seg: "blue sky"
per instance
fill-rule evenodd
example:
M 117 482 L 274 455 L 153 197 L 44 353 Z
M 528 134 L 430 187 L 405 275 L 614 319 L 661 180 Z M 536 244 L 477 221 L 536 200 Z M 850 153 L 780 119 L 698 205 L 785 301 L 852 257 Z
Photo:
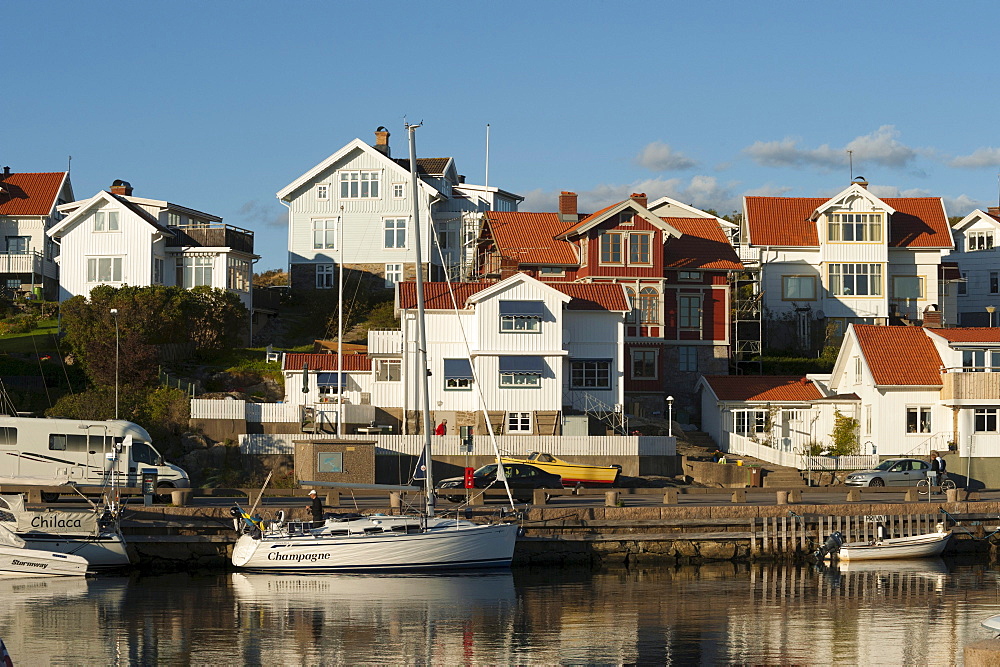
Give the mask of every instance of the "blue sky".
M 490 2 L 173 2 L 167 3 L 34 2 L 5 5 L 0 37 L 4 55 L 0 163 L 16 171 L 61 171 L 72 154 L 72 179 L 78 198 L 90 197 L 118 177 L 132 182 L 136 195 L 167 200 L 222 216 L 228 223 L 255 230 L 259 270 L 286 265 L 285 211 L 273 194 L 355 137 L 371 142 L 377 125 L 389 127 L 394 155 L 406 155 L 404 119 L 426 123 L 418 133 L 419 156 L 451 156 L 471 183 L 484 181 L 485 125 L 491 125 L 490 184 L 527 196 L 523 210 L 553 210 L 560 189 L 579 192 L 581 210 L 593 210 L 640 191 L 726 212 L 739 208 L 743 194 L 822 196 L 835 194 L 851 180 L 846 150 L 853 150 L 855 175 L 865 176 L 878 196 L 942 196 L 950 216 L 997 203 L 1000 143 L 997 131 L 1000 90 L 995 42 L 1000 6 L 994 3 Z

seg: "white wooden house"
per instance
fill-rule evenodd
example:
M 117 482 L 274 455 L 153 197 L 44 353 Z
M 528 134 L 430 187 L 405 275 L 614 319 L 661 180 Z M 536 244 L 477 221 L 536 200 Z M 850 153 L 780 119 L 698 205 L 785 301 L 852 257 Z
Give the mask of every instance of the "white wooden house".
M 0 174 L 0 266 L 0 292 L 10 297 L 25 294 L 56 299 L 58 284 L 58 267 L 55 261 L 56 247 L 46 234 L 62 217 L 57 207 L 74 199 L 69 172 L 33 173 L 13 173 L 6 166 Z
M 961 326 L 996 326 L 1000 321 L 1000 315 L 996 311 L 1000 306 L 1000 207 L 990 207 L 985 211 L 976 209 L 953 226 L 955 249 L 945 258 L 956 264 L 962 280 L 956 284 L 955 298 L 957 302 L 958 322 Z
M 242 303 L 250 310 L 252 302 L 252 263 L 259 257 L 253 253 L 253 232 L 221 223 L 223 218 L 164 201 L 132 196 L 132 187 L 125 181 L 116 180 L 109 191 L 103 191 L 86 200 L 76 201 L 57 207 L 66 217 L 48 231 L 48 235 L 58 244 L 60 272 L 59 300 L 63 301 L 77 295 L 87 296 L 95 286 L 105 284 L 116 286 L 174 285 L 187 288 L 203 285 L 228 290 L 240 297 Z
M 280 202 L 288 208 L 288 260 L 292 288 L 333 289 L 337 284 L 336 267 L 341 263 L 348 269 L 363 272 L 390 290 L 399 281 L 415 279 L 416 246 L 419 242 L 427 277 L 441 280 L 446 266 L 454 279 L 472 257 L 481 212 L 488 210 L 514 210 L 523 198 L 496 187 L 466 184 L 452 158 L 418 158 L 418 207 L 421 225 L 421 239 L 413 237 L 413 193 L 409 159 L 392 159 L 388 131 L 378 128 L 375 147 L 356 138 L 276 193 Z

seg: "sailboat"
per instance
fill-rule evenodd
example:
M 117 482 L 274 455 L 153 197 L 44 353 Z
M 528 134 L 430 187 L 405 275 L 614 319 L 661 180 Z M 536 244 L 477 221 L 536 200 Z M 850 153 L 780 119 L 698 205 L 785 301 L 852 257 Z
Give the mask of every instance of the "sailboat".
M 309 522 L 285 522 L 280 516 L 277 522 L 266 523 L 254 514 L 253 508 L 247 513 L 237 506 L 231 510 L 241 534 L 233 550 L 232 559 L 234 566 L 249 570 L 277 572 L 410 571 L 510 567 L 519 526 L 511 522 L 482 524 L 463 519 L 435 516 L 431 450 L 432 432 L 428 399 L 427 373 L 423 372 L 421 399 L 423 419 L 424 448 L 418 468 L 424 483 L 425 512 L 419 515 L 344 515 L 326 519 L 318 527 Z M 418 319 L 418 367 L 427 369 L 423 282 L 418 199 L 418 175 L 414 132 L 419 125 L 408 125 L 414 222 Z M 419 491 L 418 487 L 376 485 L 381 489 Z M 336 486 L 317 482 L 308 482 L 316 486 Z

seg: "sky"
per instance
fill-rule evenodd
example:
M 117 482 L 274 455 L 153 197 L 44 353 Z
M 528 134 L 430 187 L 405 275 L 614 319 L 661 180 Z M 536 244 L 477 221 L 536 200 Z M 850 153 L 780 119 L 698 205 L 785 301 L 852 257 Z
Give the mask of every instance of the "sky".
M 52 1 L 6 3 L 0 28 L 3 51 L 0 164 L 16 172 L 64 171 L 70 163 L 76 198 L 87 199 L 120 178 L 131 182 L 136 196 L 165 200 L 223 217 L 224 222 L 255 231 L 258 271 L 287 266 L 287 215 L 274 194 L 356 137 L 373 144 L 376 126 L 387 126 L 394 156 L 407 156 L 404 122 L 425 123 L 417 132 L 418 157 L 452 157 L 469 182 L 483 183 L 486 165 L 486 125 L 490 125 L 489 184 L 525 196 L 521 210 L 554 211 L 560 190 L 577 191 L 581 213 L 592 211 L 641 191 L 725 213 L 741 209 L 743 195 L 831 197 L 861 175 L 878 196 L 942 196 L 949 217 L 997 203 L 1000 171 L 1000 66 L 993 29 L 1000 21 L 1000 3 L 712 2 L 467 1 L 462 3 L 173 1 L 160 3 Z

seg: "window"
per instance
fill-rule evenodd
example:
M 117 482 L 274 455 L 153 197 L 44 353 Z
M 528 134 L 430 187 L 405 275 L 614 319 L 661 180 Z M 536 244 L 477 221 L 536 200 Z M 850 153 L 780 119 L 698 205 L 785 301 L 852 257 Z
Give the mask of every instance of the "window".
M 975 410 L 974 427 L 975 432 L 980 433 L 995 433 L 998 429 L 998 408 L 980 408 Z
M 316 196 L 318 200 L 325 200 L 329 199 L 329 183 L 322 183 L 316 185 Z
M 379 198 L 379 172 L 375 171 L 350 171 L 340 173 L 340 197 L 345 199 L 352 198 Z
M 639 312 L 641 324 L 654 324 L 659 322 L 658 291 L 652 287 L 645 287 L 640 290 L 639 295 L 636 301 L 636 306 Z
M 499 305 L 500 323 L 500 332 L 505 333 L 540 333 L 540 327 L 544 310 L 544 303 L 540 301 L 500 301 Z
M 162 258 L 153 258 L 152 275 L 152 283 L 162 285 L 165 277 L 165 260 Z
M 538 276 L 565 276 L 565 269 L 562 267 L 547 267 L 543 266 L 538 268 Z
M 857 385 L 861 383 L 862 381 L 863 366 L 861 358 L 858 356 L 853 357 L 854 365 L 854 384 Z
M 626 286 L 625 289 L 631 309 L 626 315 L 625 322 L 633 324 L 638 321 L 638 312 L 636 309 L 637 302 L 636 301 L 636 294 L 634 289 Z
M 678 324 L 681 329 L 687 329 L 700 330 L 701 326 L 701 296 L 681 295 L 679 298 L 679 311 Z
M 618 222 L 619 225 L 632 226 L 634 225 L 634 221 L 635 213 L 630 210 L 619 213 Z
M 865 422 L 865 428 L 864 432 L 867 436 L 872 434 L 872 405 L 868 404 L 864 406 Z
M 919 276 L 893 276 L 893 294 L 895 299 L 919 299 L 923 298 L 923 278 Z
M 94 215 L 94 231 L 99 232 L 114 232 L 119 231 L 119 211 L 96 211 Z
M 914 434 L 918 433 L 922 434 L 931 433 L 931 407 L 908 407 L 906 410 L 907 433 Z
M 537 388 L 541 386 L 540 383 L 541 376 L 536 374 L 509 372 L 501 372 L 500 377 L 500 387 L 505 388 Z
M 651 234 L 643 233 L 631 233 L 628 235 L 629 247 L 629 260 L 630 264 L 651 264 Z
M 378 382 L 399 382 L 401 379 L 401 359 L 376 359 L 375 370 L 375 380 Z
M 181 224 L 181 218 L 179 214 L 171 211 L 168 215 L 168 226 L 173 227 L 179 227 Z
M 405 183 L 392 183 L 392 194 L 393 198 L 398 199 L 404 198 L 405 194 Z
M 544 358 L 535 356 L 503 356 L 499 358 L 500 388 L 539 388 L 541 384 L 541 378 L 545 368 Z
M 470 359 L 464 358 L 459 359 L 444 359 L 443 363 L 445 383 L 444 391 L 471 391 L 472 387 L 473 375 Z
M 992 231 L 971 231 L 967 233 L 967 251 L 991 250 L 994 246 L 994 236 Z
M 697 355 L 697 348 L 693 346 L 682 346 L 678 348 L 679 358 L 679 365 L 678 367 L 680 371 L 696 372 L 698 370 Z
M 387 288 L 393 288 L 395 284 L 403 280 L 403 264 L 399 263 L 393 264 L 385 264 L 384 278 L 385 276 L 384 286 Z
M 29 252 L 30 242 L 30 237 L 26 236 L 8 236 L 6 239 L 6 248 L 8 254 L 26 254 Z
M 384 247 L 388 249 L 393 248 L 401 249 L 406 247 L 406 236 L 407 218 L 389 218 L 384 220 Z
M 632 379 L 657 379 L 657 351 L 649 349 L 637 349 L 631 351 L 632 369 Z
M 816 299 L 816 280 L 815 276 L 798 275 L 784 275 L 782 278 L 782 299 L 794 301 L 807 301 Z
M 967 296 L 968 278 L 968 273 L 963 271 L 961 274 L 961 280 L 957 282 L 957 296 Z
M 249 286 L 250 262 L 244 259 L 229 257 L 227 265 L 227 288 L 236 291 L 245 292 L 249 292 Z
M 575 389 L 585 388 L 598 389 L 609 389 L 611 385 L 611 360 L 580 360 L 570 362 L 571 387 Z
M 17 290 L 21 289 L 21 280 L 18 278 L 10 278 L 6 280 L 6 285 L 8 289 Z
M 685 281 L 701 281 L 701 271 L 678 271 L 677 278 L 678 276 L 678 280 Z
M 186 289 L 201 285 L 213 286 L 213 276 L 214 256 L 190 256 L 178 259 L 177 274 L 177 284 Z
M 327 219 L 312 219 L 313 249 L 335 249 L 337 237 L 337 224 L 338 220 L 334 218 Z
M 830 292 L 838 296 L 880 296 L 882 292 L 882 266 L 878 264 L 844 264 L 834 263 L 829 265 Z
M 995 271 L 991 271 L 989 274 L 989 290 L 990 294 L 996 294 L 1000 293 L 1000 272 Z
M 963 359 L 963 367 L 966 372 L 1000 372 L 1000 349 L 967 349 L 962 351 Z
M 531 412 L 509 412 L 507 416 L 506 428 L 507 432 L 518 433 L 532 433 L 531 420 Z
M 828 241 L 839 242 L 882 242 L 882 214 L 876 213 L 835 213 L 829 215 L 828 228 Z
M 763 410 L 743 410 L 734 412 L 734 432 L 744 436 L 750 436 L 763 433 L 767 430 L 768 412 Z
M 334 287 L 334 276 L 335 264 L 316 264 L 316 289 L 330 289 Z
M 614 232 L 607 232 L 600 235 L 601 264 L 622 264 L 622 234 Z
M 98 282 L 122 282 L 122 257 L 92 257 L 87 259 L 87 282 L 91 283 Z

